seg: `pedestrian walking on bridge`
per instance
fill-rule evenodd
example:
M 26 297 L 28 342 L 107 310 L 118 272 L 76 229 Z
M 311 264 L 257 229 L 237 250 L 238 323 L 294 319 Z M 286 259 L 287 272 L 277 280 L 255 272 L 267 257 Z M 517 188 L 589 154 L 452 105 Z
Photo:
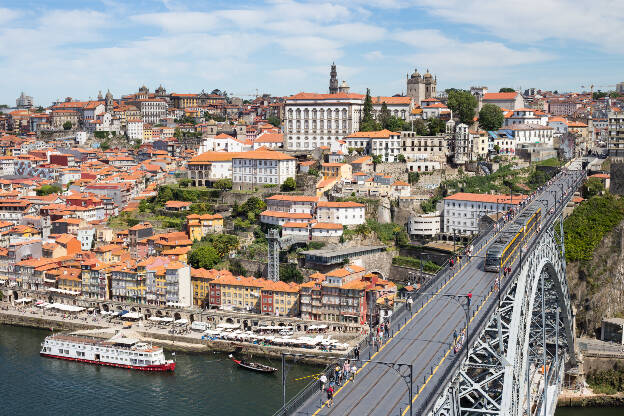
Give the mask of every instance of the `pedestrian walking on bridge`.
M 324 391 L 327 383 L 327 378 L 325 374 L 322 374 L 320 378 L 319 379 L 320 391 Z
M 327 388 L 326 393 L 327 393 L 328 407 L 331 407 L 333 404 L 333 398 L 334 390 L 331 386 Z

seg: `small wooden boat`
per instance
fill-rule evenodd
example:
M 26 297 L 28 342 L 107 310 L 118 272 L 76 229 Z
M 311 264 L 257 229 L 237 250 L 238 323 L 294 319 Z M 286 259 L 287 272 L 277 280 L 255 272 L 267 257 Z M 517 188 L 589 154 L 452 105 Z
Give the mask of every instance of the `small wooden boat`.
M 247 362 L 243 360 L 236 360 L 230 353 L 229 358 L 240 367 L 253 371 L 257 372 L 266 373 L 273 373 L 277 371 L 276 368 L 261 364 L 252 362 Z

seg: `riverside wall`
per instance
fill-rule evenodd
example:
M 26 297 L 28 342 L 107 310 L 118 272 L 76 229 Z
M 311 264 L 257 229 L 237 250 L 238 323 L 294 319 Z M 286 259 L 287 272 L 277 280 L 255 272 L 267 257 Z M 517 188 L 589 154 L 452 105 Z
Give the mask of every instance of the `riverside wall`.
M 344 356 L 348 351 L 337 352 L 339 351 L 327 352 L 323 351 L 264 345 L 222 340 L 208 340 L 180 334 L 171 334 L 152 331 L 137 326 L 133 326 L 134 331 L 146 341 L 151 341 L 170 351 L 193 353 L 204 353 L 217 352 L 230 353 L 237 351 L 247 354 L 272 358 L 281 358 L 282 353 L 310 355 L 310 357 L 297 358 L 297 362 L 316 364 L 327 364 L 334 361 L 336 357 Z M 76 321 L 76 319 L 65 319 L 59 316 L 33 316 L 19 313 L 19 311 L 0 309 L 0 324 L 58 331 L 73 331 L 101 329 L 110 329 L 112 333 L 121 328 L 119 325 Z M 352 346 L 361 341 L 363 334 L 356 339 L 350 339 Z M 342 337 L 334 336 L 337 340 Z

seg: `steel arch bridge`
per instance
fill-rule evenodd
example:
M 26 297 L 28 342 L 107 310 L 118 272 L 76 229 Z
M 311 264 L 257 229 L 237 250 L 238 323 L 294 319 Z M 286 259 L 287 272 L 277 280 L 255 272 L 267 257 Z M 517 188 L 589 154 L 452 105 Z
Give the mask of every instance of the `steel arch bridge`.
M 502 292 L 493 312 L 468 353 L 468 358 L 462 362 L 449 383 L 442 388 L 439 398 L 430 407 L 428 414 L 449 416 L 466 415 L 530 415 L 553 414 L 567 361 L 575 364 L 573 317 L 567 284 L 562 220 L 557 230 L 551 228 L 545 229 L 521 263 L 521 270 Z

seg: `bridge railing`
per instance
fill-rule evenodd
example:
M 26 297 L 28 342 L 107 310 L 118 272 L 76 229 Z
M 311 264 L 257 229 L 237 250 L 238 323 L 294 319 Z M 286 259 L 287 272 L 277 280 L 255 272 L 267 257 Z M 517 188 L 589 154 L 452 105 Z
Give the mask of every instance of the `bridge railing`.
M 458 353 L 451 362 L 451 363 L 444 368 L 441 375 L 437 380 L 433 387 L 426 390 L 424 401 L 419 401 L 425 405 L 419 414 L 428 415 L 432 410 L 439 396 L 453 380 L 453 375 L 456 374 L 463 361 L 463 354 Z M 498 306 L 498 303 L 494 297 L 481 313 L 479 318 L 473 328 L 467 336 L 465 348 L 471 348 L 479 337 L 487 325 L 493 313 Z M 509 278 L 501 282 L 501 298 L 504 298 L 515 283 L 522 268 L 518 267 L 513 269 Z M 560 203 L 559 207 L 548 217 L 553 219 L 553 224 L 555 218 L 559 217 L 573 195 L 573 191 L 565 199 L 565 203 Z M 546 232 L 548 227 L 543 227 L 527 248 L 526 252 L 528 253 L 532 251 Z M 584 179 L 582 175 L 577 181 L 573 187 L 579 187 Z M 493 291 L 494 287 L 490 289 Z

